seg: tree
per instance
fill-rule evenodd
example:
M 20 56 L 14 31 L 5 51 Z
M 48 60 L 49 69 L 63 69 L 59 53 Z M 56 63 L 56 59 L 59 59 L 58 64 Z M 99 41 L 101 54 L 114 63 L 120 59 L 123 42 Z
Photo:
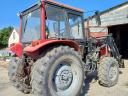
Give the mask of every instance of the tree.
M 2 48 L 6 48 L 8 45 L 8 40 L 11 33 L 13 29 L 14 28 L 10 26 L 5 28 L 4 28 L 0 30 L 0 50 Z

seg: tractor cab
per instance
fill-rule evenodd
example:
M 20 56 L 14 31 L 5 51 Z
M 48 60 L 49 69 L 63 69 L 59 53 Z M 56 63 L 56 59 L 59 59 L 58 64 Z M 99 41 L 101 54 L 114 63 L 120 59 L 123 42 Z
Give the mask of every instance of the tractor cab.
M 62 39 L 84 39 L 83 24 L 82 19 L 83 21 L 83 11 L 82 11 L 79 9 L 74 8 L 66 5 L 55 2 L 56 1 L 44 0 L 46 1 L 42 1 L 28 9 L 20 13 L 22 14 L 20 15 L 22 23 L 20 24 L 22 25 L 21 30 L 21 41 L 22 43 L 26 43 L 31 42 L 37 40 L 41 40 Z

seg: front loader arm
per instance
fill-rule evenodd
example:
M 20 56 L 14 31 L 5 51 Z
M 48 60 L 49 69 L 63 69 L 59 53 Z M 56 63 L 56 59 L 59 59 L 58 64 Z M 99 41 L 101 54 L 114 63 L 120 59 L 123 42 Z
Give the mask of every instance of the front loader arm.
M 88 39 L 88 53 L 90 54 L 86 55 L 94 62 L 99 62 L 100 58 L 103 56 L 111 56 L 117 59 L 119 63 L 119 67 L 123 68 L 124 66 L 124 62 L 122 62 L 122 57 L 121 59 L 122 56 L 120 54 L 116 44 L 115 45 L 114 38 L 113 39 L 112 34 L 107 35 L 109 36 L 105 36 L 100 38 L 96 38 L 92 37 Z M 104 51 L 106 52 L 103 52 Z
M 112 34 L 108 34 L 110 35 L 100 38 L 99 37 L 99 42 L 109 47 L 109 51 L 113 57 L 115 57 L 118 61 L 119 63 L 119 67 L 123 68 L 124 66 L 124 62 L 122 62 L 122 57 L 119 52 L 118 48 L 115 42 L 113 36 L 112 38 Z
M 113 39 L 112 34 L 109 34 L 108 36 L 100 38 L 99 41 L 100 42 L 103 44 L 105 44 L 109 46 L 110 47 L 110 51 L 113 57 L 115 57 L 117 59 L 121 59 L 121 56 L 118 49 L 116 43 L 115 45 L 114 38 Z

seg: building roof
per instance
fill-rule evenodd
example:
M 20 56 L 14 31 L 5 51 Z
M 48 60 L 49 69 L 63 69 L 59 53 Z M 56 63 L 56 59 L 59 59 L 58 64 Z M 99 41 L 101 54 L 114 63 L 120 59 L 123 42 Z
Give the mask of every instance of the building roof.
M 14 30 L 18 33 L 16 34 L 19 34 L 19 28 L 14 28 L 11 33 L 9 37 L 11 36 Z
M 113 10 L 126 5 L 128 4 L 128 1 L 125 2 L 113 7 L 101 12 L 100 11 L 100 15 L 101 15 L 105 13 Z
M 120 4 L 116 6 L 109 8 L 108 9 L 103 11 L 98 14 L 101 15 L 102 15 L 106 13 L 116 9 L 126 5 L 128 5 L 128 1 L 125 2 Z M 96 14 L 90 17 L 88 18 L 90 19 L 94 18 L 96 15 Z M 85 21 L 87 20 L 86 18 Z

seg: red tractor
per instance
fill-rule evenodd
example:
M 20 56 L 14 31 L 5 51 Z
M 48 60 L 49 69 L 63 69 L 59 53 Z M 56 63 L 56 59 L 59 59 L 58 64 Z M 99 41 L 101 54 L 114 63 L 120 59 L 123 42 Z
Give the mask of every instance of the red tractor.
M 43 0 L 30 8 L 20 13 L 21 26 L 20 27 L 20 39 L 19 43 L 13 44 L 11 45 L 10 49 L 14 54 L 14 56 L 10 62 L 8 70 L 8 74 L 11 82 L 18 90 L 27 93 L 33 92 L 34 96 L 82 96 L 82 89 L 84 85 L 85 76 L 89 73 L 96 71 L 98 72 L 99 83 L 105 86 L 110 87 L 116 84 L 118 80 L 119 72 L 119 66 L 121 66 L 121 57 L 111 35 L 99 39 L 91 38 L 87 37 L 84 30 L 84 26 L 83 11 L 72 7 L 49 0 Z

